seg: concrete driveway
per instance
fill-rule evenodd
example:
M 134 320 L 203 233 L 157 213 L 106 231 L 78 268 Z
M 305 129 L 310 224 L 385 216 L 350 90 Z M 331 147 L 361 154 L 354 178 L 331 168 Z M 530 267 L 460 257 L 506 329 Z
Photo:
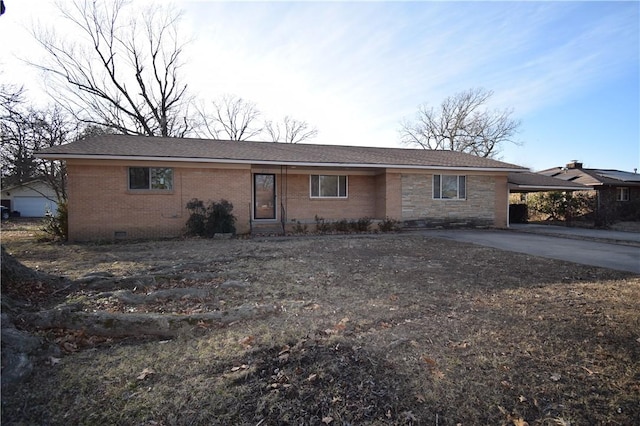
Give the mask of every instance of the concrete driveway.
M 636 237 L 636 233 L 628 233 L 630 240 L 620 240 L 624 235 L 611 236 L 603 234 L 599 234 L 597 239 L 582 235 L 569 234 L 563 235 L 568 232 L 565 227 L 559 232 L 551 232 L 547 229 L 537 233 L 530 229 L 515 229 L 506 230 L 434 230 L 424 231 L 424 235 L 487 246 L 504 250 L 601 267 L 640 274 L 640 247 L 633 242 Z M 603 240 L 620 242 L 601 242 Z

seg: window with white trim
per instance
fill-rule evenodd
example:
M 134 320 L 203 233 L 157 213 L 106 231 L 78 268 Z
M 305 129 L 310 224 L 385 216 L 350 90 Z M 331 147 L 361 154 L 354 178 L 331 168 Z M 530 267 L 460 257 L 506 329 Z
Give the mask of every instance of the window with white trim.
M 173 168 L 168 168 L 135 167 L 129 167 L 129 190 L 173 190 Z
M 466 176 L 456 175 L 433 175 L 433 199 L 466 199 Z
M 310 196 L 313 198 L 347 198 L 347 176 L 341 175 L 310 175 Z
M 616 188 L 616 200 L 619 201 L 629 201 L 630 199 L 630 189 L 627 187 L 618 187 L 620 188 Z

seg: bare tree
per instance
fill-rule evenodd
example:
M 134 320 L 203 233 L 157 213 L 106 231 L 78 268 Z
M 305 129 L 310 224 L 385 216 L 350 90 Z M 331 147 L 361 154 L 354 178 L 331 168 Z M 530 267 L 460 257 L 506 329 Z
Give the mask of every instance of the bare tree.
M 420 106 L 414 121 L 404 120 L 401 124 L 400 134 L 402 142 L 408 145 L 416 145 L 425 149 L 438 150 L 450 150 L 464 152 L 483 157 L 495 157 L 500 150 L 502 144 L 508 143 L 520 144 L 514 138 L 520 125 L 519 121 L 511 118 L 512 110 L 497 110 L 491 111 L 484 107 L 494 92 L 479 88 L 461 92 L 446 98 L 438 109 L 424 105 Z
M 289 116 L 285 116 L 282 123 L 274 123 L 268 120 L 265 124 L 265 131 L 269 138 L 274 142 L 296 143 L 317 137 L 318 131 L 315 127 L 311 128 L 307 122 L 297 120 Z
M 77 137 L 78 131 L 78 123 L 71 119 L 60 106 L 56 105 L 41 109 L 26 105 L 21 92 L 19 96 L 7 96 L 11 93 L 5 85 L 0 90 L 0 99 L 13 98 L 10 102 L 3 102 L 0 106 L 0 148 L 2 168 L 2 185 L 12 185 L 24 183 L 37 179 L 45 181 L 55 192 L 57 202 L 66 200 L 66 171 L 63 163 L 57 161 L 38 159 L 34 157 L 33 153 L 41 149 L 66 143 Z
M 259 135 L 262 131 L 258 121 L 261 115 L 257 107 L 253 102 L 247 101 L 240 97 L 228 94 L 223 96 L 219 99 L 210 103 L 214 111 L 208 112 L 205 106 L 201 107 L 198 111 L 202 123 L 199 135 L 216 139 L 221 139 L 237 141 L 244 141 Z
M 80 32 L 78 37 L 60 39 L 54 29 L 34 30 L 33 35 L 48 55 L 45 62 L 29 62 L 43 71 L 52 80 L 49 86 L 55 98 L 81 122 L 110 128 L 119 133 L 155 136 L 184 136 L 191 128 L 190 105 L 192 100 L 187 93 L 187 85 L 179 80 L 184 46 L 178 34 L 179 13 L 155 6 L 143 11 L 133 11 L 128 0 L 97 1 L 93 0 L 76 0 L 59 6 L 64 19 Z

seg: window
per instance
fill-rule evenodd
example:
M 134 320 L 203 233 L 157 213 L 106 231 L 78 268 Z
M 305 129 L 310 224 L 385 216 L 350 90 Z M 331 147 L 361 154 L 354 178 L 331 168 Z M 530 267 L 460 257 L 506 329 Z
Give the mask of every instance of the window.
M 619 201 L 629 201 L 630 199 L 630 191 L 628 187 L 619 187 L 621 188 L 616 188 L 616 200 Z
M 466 199 L 466 176 L 448 175 L 433 175 L 433 199 Z
M 311 198 L 347 198 L 347 176 L 329 175 L 310 175 Z
M 171 190 L 173 186 L 173 169 L 168 168 L 130 167 L 129 170 L 129 189 L 134 190 Z

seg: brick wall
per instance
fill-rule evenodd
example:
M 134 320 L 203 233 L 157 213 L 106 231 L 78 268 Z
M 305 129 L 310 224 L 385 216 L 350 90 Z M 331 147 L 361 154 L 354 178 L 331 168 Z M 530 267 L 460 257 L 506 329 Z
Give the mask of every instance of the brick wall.
M 507 201 L 507 183 L 506 176 L 498 177 L 491 175 L 466 175 L 466 200 L 447 200 L 433 199 L 432 174 L 403 174 L 401 179 L 402 183 L 402 220 L 409 220 L 421 219 L 444 225 L 465 222 L 472 224 L 502 227 L 506 227 Z
M 291 225 L 294 220 L 312 224 L 316 215 L 327 220 L 369 218 L 380 219 L 387 217 L 401 220 L 424 218 L 452 222 L 470 220 L 500 227 L 506 226 L 507 204 L 506 176 L 500 177 L 484 174 L 467 176 L 467 200 L 432 200 L 432 175 L 391 170 L 379 174 L 358 170 L 344 171 L 348 178 L 348 198 L 310 198 L 309 174 L 332 173 L 314 170 L 296 171 L 290 169 L 285 173 L 279 168 L 252 168 L 247 165 L 216 165 L 181 163 L 162 163 L 113 161 L 107 165 L 100 161 L 71 160 L 67 162 L 69 207 L 69 232 L 71 240 L 110 240 L 120 238 L 152 238 L 175 237 L 183 234 L 188 215 L 185 204 L 194 197 L 204 201 L 226 199 L 234 205 L 233 213 L 237 219 L 237 233 L 246 233 L 250 231 L 252 204 L 252 173 L 276 173 L 277 213 L 280 221 L 280 202 L 285 203 L 287 224 Z M 169 191 L 128 191 L 128 167 L 173 167 L 173 189 Z
M 286 204 L 288 221 L 296 220 L 302 223 L 312 223 L 316 215 L 328 220 L 359 218 L 376 216 L 376 197 L 372 194 L 376 194 L 376 178 L 372 175 L 348 175 L 348 198 L 310 198 L 310 191 L 309 174 L 293 174 L 289 172 L 286 177 L 288 181 L 285 194 L 281 194 Z
M 389 218 L 399 220 L 402 216 L 402 181 L 400 173 L 387 172 L 376 176 L 376 219 L 382 219 Z
M 182 165 L 159 163 L 101 165 L 97 163 L 82 164 L 81 162 L 68 161 L 69 235 L 71 241 L 96 240 L 110 240 L 120 238 L 162 238 L 182 235 L 188 215 L 185 205 L 191 198 L 198 198 L 204 201 L 226 199 L 234 205 L 234 214 L 238 219 L 238 233 L 248 232 L 251 195 L 251 177 L 249 169 L 233 169 L 199 168 Z M 163 167 L 172 167 L 174 171 L 173 191 L 128 191 L 128 166 Z

